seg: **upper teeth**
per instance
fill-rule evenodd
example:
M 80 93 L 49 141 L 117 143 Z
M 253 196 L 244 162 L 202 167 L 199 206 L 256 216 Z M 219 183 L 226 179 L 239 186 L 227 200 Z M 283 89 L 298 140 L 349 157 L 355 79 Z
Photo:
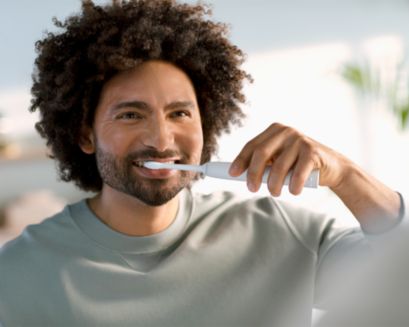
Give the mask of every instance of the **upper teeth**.
M 176 161 L 171 161 L 161 162 L 152 160 L 148 160 L 146 161 L 136 161 L 136 165 L 140 167 L 143 167 L 145 162 L 149 161 L 158 163 L 163 164 L 174 164 L 175 162 Z

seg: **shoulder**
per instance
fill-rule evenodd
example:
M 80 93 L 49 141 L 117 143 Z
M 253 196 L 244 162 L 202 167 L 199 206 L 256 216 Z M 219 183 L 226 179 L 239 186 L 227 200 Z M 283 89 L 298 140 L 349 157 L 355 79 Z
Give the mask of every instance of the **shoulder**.
M 280 225 L 284 228 L 293 227 L 294 224 L 290 221 L 309 215 L 306 211 L 280 202 L 272 197 L 264 196 L 247 197 L 226 191 L 221 191 L 208 194 L 194 194 L 193 201 L 194 215 L 195 219 L 204 219 L 208 220 L 211 218 L 219 220 L 229 218 L 229 221 L 235 220 L 251 222 L 253 224 L 267 224 L 276 226 Z
M 72 248 L 76 246 L 80 246 L 82 234 L 78 232 L 77 228 L 70 216 L 70 206 L 66 206 L 63 211 L 49 218 L 38 224 L 28 226 L 19 237 L 3 245 L 0 249 L 0 294 L 6 294 L 8 299 L 17 303 L 17 297 L 25 296 L 30 297 L 30 294 L 39 292 L 42 288 L 50 286 L 59 278 L 61 271 L 61 267 L 68 265 L 72 260 Z M 7 305 L 0 301 L 0 305 Z M 17 288 L 20 292 L 15 292 Z
M 57 267 L 67 260 L 67 248 L 68 240 L 72 235 L 70 223 L 68 207 L 65 207 L 63 211 L 55 215 L 44 220 L 38 224 L 28 226 L 19 237 L 3 245 L 0 249 L 0 294 L 4 295 L 0 300 L 0 313 L 8 313 L 12 310 L 21 305 L 26 305 L 28 300 L 21 299 L 32 299 L 34 295 L 39 298 L 43 294 L 47 294 L 43 289 L 54 287 L 56 281 L 60 276 L 60 272 Z M 71 242 L 76 242 L 75 238 Z
M 292 224 L 297 224 L 297 221 L 302 219 L 313 220 L 319 220 L 323 218 L 323 215 L 293 204 L 281 201 L 269 196 L 261 196 L 247 197 L 235 194 L 235 192 L 221 191 L 208 194 L 199 194 L 195 193 L 193 197 L 195 209 L 198 213 L 205 214 L 213 211 L 224 212 L 239 212 L 242 214 L 252 214 L 261 217 L 267 217 L 270 219 L 278 219 L 276 218 L 287 220 Z
M 3 245 L 0 249 L 0 267 L 14 267 L 20 265 L 28 266 L 28 264 L 34 262 L 39 258 L 47 253 L 58 251 L 65 246 L 64 241 L 72 234 L 75 227 L 70 215 L 70 206 L 66 206 L 62 211 L 52 216 L 47 218 L 38 224 L 30 225 L 16 238 Z M 0 274 L 4 273 L 4 269 L 0 269 Z
M 316 253 L 322 241 L 329 238 L 335 240 L 341 237 L 351 229 L 338 227 L 335 218 L 293 203 L 278 200 L 270 196 L 243 197 L 230 192 L 224 192 L 220 191 L 209 194 L 194 194 L 195 219 L 205 219 L 222 220 L 230 222 L 239 222 L 256 229 L 261 229 L 283 238 L 290 237 L 296 240 L 311 251 Z
M 49 229 L 55 229 L 55 226 L 60 219 L 62 217 L 66 215 L 66 207 L 63 211 L 45 219 L 41 223 L 27 226 L 19 236 L 3 245 L 0 249 L 0 262 L 12 258 L 16 255 L 23 255 L 28 252 L 34 249 L 42 240 L 42 236 L 47 236 Z

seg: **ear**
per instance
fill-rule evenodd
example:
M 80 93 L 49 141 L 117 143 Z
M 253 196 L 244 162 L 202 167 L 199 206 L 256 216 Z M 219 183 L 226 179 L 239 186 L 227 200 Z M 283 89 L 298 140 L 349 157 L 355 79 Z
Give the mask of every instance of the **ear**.
M 81 129 L 81 134 L 79 138 L 79 145 L 82 151 L 87 154 L 91 154 L 95 153 L 95 140 L 92 128 L 91 127 L 82 125 L 84 126 Z

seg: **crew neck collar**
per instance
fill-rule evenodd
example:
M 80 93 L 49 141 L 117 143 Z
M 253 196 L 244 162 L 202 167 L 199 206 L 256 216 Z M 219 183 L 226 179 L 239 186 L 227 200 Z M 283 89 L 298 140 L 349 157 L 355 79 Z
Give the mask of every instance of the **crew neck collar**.
M 120 252 L 135 253 L 151 253 L 158 252 L 167 248 L 177 240 L 186 227 L 190 218 L 192 210 L 192 195 L 190 190 L 184 189 L 179 193 L 179 207 L 175 218 L 171 224 L 164 230 L 158 233 L 146 236 L 129 236 L 114 230 L 102 222 L 93 212 L 88 205 L 86 199 L 71 205 L 68 207 L 70 215 L 73 220 L 83 233 L 96 242 L 103 246 Z

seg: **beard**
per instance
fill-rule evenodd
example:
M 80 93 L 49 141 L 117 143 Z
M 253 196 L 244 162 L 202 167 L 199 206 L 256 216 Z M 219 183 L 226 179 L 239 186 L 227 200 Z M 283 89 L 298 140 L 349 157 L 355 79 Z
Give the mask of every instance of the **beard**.
M 171 177 L 177 181 L 171 183 L 168 179 L 150 179 L 139 176 L 135 173 L 135 162 L 139 160 L 143 161 L 144 158 L 167 158 L 175 156 L 177 153 L 173 151 L 159 152 L 152 150 L 143 150 L 129 154 L 122 159 L 108 152 L 104 152 L 98 145 L 96 148 L 96 160 L 98 169 L 103 183 L 118 191 L 134 197 L 138 199 L 142 202 L 150 206 L 159 206 L 165 204 L 177 195 L 184 187 L 190 187 L 193 180 L 195 179 L 196 173 L 184 171 L 178 171 L 176 175 Z M 187 162 L 187 156 L 182 157 L 181 163 Z

